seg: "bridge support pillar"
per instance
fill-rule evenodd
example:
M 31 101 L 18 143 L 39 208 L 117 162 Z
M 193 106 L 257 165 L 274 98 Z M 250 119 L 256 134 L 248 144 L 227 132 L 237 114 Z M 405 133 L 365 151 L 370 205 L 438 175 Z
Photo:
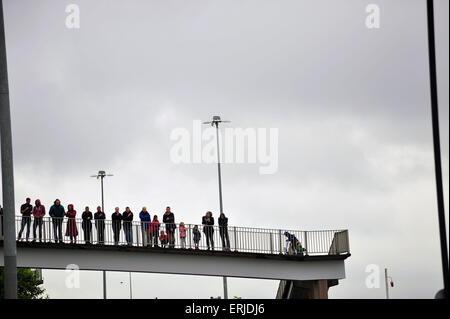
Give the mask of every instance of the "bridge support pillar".
M 338 284 L 338 280 L 316 280 L 294 281 L 288 281 L 282 280 L 280 284 L 276 298 L 279 299 L 328 299 L 328 290 L 329 288 Z

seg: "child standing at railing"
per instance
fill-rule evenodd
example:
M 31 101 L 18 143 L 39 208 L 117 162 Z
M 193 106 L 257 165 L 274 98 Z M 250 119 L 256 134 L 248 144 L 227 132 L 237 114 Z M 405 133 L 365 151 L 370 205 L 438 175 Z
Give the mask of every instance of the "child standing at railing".
M 150 232 L 150 241 L 151 245 L 154 245 L 154 247 L 158 247 L 158 239 L 160 228 L 160 223 L 158 220 L 158 216 L 156 215 L 154 215 L 153 220 L 151 223 Z
M 180 237 L 181 249 L 185 249 L 186 247 L 186 229 L 184 222 L 180 222 L 179 233 L 180 233 Z
M 195 247 L 195 250 L 198 250 L 199 248 L 199 243 L 201 238 L 201 234 L 199 230 L 198 229 L 198 225 L 195 225 L 193 229 L 193 239 Z
M 161 230 L 160 235 L 161 246 L 164 248 L 166 248 L 168 241 L 168 237 L 164 230 Z

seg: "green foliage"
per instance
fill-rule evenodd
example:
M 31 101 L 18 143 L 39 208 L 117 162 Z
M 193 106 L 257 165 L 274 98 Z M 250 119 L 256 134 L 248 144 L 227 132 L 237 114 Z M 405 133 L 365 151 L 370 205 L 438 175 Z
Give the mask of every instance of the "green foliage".
M 33 270 L 29 268 L 17 268 L 18 286 L 18 299 L 39 299 L 48 298 L 48 296 L 44 296 L 45 289 L 40 286 L 44 283 L 40 278 L 38 270 Z M 0 299 L 4 299 L 4 268 L 0 266 Z

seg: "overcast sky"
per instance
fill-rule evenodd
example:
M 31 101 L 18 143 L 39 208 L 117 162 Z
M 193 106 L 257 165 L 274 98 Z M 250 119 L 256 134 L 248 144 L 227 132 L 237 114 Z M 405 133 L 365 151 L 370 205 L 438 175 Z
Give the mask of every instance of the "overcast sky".
M 193 120 L 208 120 L 215 114 L 232 121 L 227 127 L 254 128 L 279 128 L 278 172 L 261 176 L 258 164 L 224 164 L 223 171 L 224 212 L 228 215 L 230 225 L 307 230 L 349 229 L 351 257 L 346 260 L 346 278 L 329 291 L 330 298 L 384 298 L 384 288 L 368 289 L 365 284 L 367 264 L 388 267 L 396 285 L 391 292 L 392 298 L 432 298 L 442 286 L 431 126 L 425 0 L 372 1 L 350 0 L 305 1 L 301 0 L 167 0 L 163 1 L 83 0 L 63 1 L 4 0 L 4 8 L 14 152 L 16 207 L 21 205 L 26 197 L 39 198 L 48 208 L 56 197 L 65 205 L 73 203 L 80 213 L 85 205 L 95 207 L 100 204 L 99 182 L 88 176 L 102 169 L 115 175 L 105 181 L 105 206 L 108 217 L 116 206 L 129 206 L 136 215 L 145 204 L 152 213 L 161 215 L 167 205 L 172 206 L 177 222 L 198 223 L 207 209 L 218 213 L 217 173 L 215 164 L 175 164 L 169 156 L 174 143 L 169 137 L 174 128 L 192 129 Z M 222 294 L 221 278 L 133 274 L 133 294 L 135 298 L 156 297 L 147 287 L 158 287 L 158 298 L 207 297 Z M 436 1 L 436 17 L 439 99 L 446 208 L 448 214 L 449 81 L 448 1 Z M 45 287 L 51 298 L 101 298 L 101 273 L 83 272 L 81 289 L 66 289 L 63 271 L 44 271 Z M 229 279 L 230 294 L 251 298 L 274 298 L 278 285 L 276 281 Z M 110 297 L 127 298 L 128 274 L 111 273 L 108 281 Z M 371 3 L 380 5 L 380 29 L 367 29 L 365 7 Z M 72 2 L 80 7 L 80 29 L 67 29 L 65 7 Z

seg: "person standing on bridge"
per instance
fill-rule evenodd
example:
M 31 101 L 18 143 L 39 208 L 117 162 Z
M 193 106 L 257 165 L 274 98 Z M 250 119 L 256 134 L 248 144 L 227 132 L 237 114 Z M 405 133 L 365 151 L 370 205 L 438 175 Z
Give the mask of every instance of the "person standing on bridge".
M 21 226 L 21 228 L 18 235 L 18 240 L 21 240 L 22 234 L 25 226 L 27 227 L 26 236 L 26 240 L 28 243 L 30 232 L 31 219 L 32 205 L 30 204 L 31 200 L 30 198 L 26 198 L 26 203 L 22 205 L 20 211 L 22 215 Z
M 153 242 L 154 247 L 158 247 L 158 240 L 160 228 L 160 223 L 157 215 L 154 215 L 151 223 L 150 234 L 150 239 L 151 245 Z
M 132 226 L 133 214 L 128 206 L 126 208 L 125 212 L 123 212 L 122 216 L 123 223 L 123 227 L 127 244 L 127 245 L 131 246 L 133 242 L 133 233 Z
M 199 250 L 199 243 L 201 239 L 201 234 L 198 228 L 198 225 L 195 225 L 193 229 L 193 238 L 195 249 L 195 250 Z
M 97 212 L 94 214 L 95 226 L 97 230 L 97 238 L 98 244 L 104 244 L 105 223 L 105 215 L 100 206 L 97 207 Z
M 167 237 L 168 235 L 169 248 L 174 248 L 175 246 L 175 229 L 176 229 L 174 213 L 170 211 L 172 210 L 171 209 L 168 205 L 168 207 L 166 207 L 166 211 L 163 216 L 163 223 L 164 223 L 166 227 Z
M 59 199 L 56 199 L 50 209 L 49 214 L 52 219 L 52 221 L 54 236 L 55 243 L 63 243 L 62 233 L 62 229 L 63 219 L 65 215 L 65 210 L 61 203 Z
M 76 212 L 74 208 L 73 204 L 69 204 L 67 212 L 65 214 L 68 218 L 67 224 L 66 227 L 66 231 L 65 235 L 69 237 L 70 237 L 70 242 L 72 245 L 72 243 L 76 244 L 76 239 L 78 235 L 78 232 L 76 222 Z
M 180 239 L 181 249 L 186 249 L 186 234 L 187 226 L 186 228 L 184 222 L 180 222 L 179 229 L 179 233 Z
M 115 211 L 112 215 L 111 220 L 112 218 L 112 227 L 114 235 L 114 244 L 117 245 L 119 244 L 120 232 L 120 231 L 122 227 L 122 216 L 119 211 L 119 207 L 117 207 L 116 206 Z
M 151 241 L 150 236 L 150 229 L 151 217 L 147 210 L 145 205 L 139 215 L 139 217 L 141 221 L 141 228 L 142 232 L 143 244 L 144 247 L 148 247 Z
M 92 221 L 93 217 L 92 212 L 90 212 L 88 205 L 87 207 L 86 205 L 85 210 L 82 214 L 82 227 L 84 234 L 85 243 L 87 244 L 91 244 L 92 238 Z
M 202 221 L 203 226 L 204 224 L 203 231 L 205 234 L 207 245 L 207 250 L 210 250 L 210 245 L 213 251 L 214 249 L 214 240 L 213 236 L 214 232 L 214 219 L 212 216 L 212 212 L 208 211 L 207 211 L 205 216 L 203 216 Z
M 219 233 L 221 238 L 223 250 L 226 251 L 230 251 L 230 244 L 228 230 L 228 218 L 224 216 L 226 215 L 223 213 L 221 213 L 219 218 L 218 219 L 219 229 Z
M 32 213 L 34 218 L 33 225 L 33 242 L 37 239 L 36 232 L 36 228 L 39 228 L 39 242 L 43 241 L 42 240 L 42 232 L 43 218 L 45 215 L 45 209 L 44 205 L 41 205 L 40 199 L 36 199 L 35 201 L 35 205 L 33 208 Z

